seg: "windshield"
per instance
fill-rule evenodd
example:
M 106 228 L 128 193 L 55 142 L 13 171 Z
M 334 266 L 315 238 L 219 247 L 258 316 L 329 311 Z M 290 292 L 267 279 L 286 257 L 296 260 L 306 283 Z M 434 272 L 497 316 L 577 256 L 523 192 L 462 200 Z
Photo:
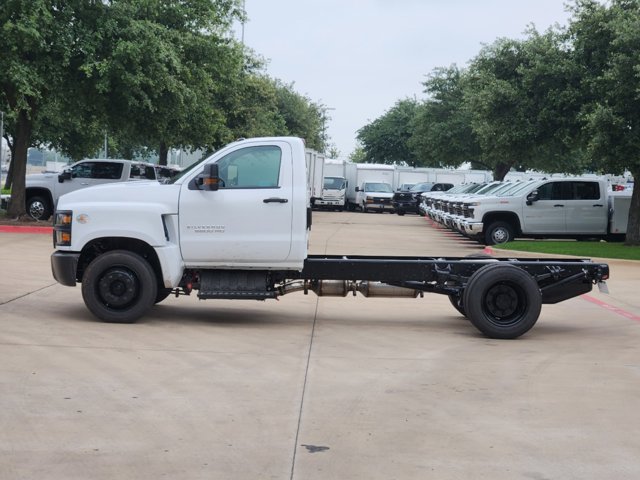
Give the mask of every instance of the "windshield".
M 422 192 L 427 191 L 431 191 L 433 184 L 431 183 L 418 183 L 411 188 L 410 191 L 414 192 L 418 191 Z
M 516 183 L 513 187 L 505 191 L 500 192 L 498 196 L 512 196 L 524 190 L 530 185 L 536 182 L 530 181 L 526 181 L 524 182 L 520 182 Z
M 207 154 L 199 160 L 190 165 L 182 170 L 174 176 L 162 183 L 172 184 L 200 165 L 206 160 L 212 156 L 212 154 Z
M 386 183 L 365 183 L 364 187 L 364 191 L 369 192 L 392 193 L 392 189 L 390 185 Z
M 345 188 L 345 179 L 340 177 L 324 177 L 324 188 L 330 190 L 340 190 Z

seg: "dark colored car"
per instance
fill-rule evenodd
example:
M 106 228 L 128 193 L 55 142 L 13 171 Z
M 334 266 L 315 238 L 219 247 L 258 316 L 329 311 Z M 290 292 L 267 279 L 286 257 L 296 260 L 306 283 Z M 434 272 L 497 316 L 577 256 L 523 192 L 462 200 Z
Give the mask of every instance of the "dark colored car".
M 395 193 L 392 199 L 392 203 L 398 215 L 403 215 L 408 212 L 411 213 L 419 213 L 419 204 L 421 199 L 420 195 L 425 192 L 436 191 L 446 191 L 452 188 L 454 184 L 446 183 L 423 182 L 414 185 L 410 190 L 405 192 L 399 191 Z

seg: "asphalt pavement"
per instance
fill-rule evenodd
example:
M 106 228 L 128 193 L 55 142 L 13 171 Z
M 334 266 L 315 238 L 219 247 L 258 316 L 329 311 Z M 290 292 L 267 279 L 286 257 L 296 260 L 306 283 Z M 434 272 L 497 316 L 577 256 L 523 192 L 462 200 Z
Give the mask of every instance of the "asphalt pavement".
M 295 293 L 274 301 L 199 301 L 195 296 L 166 299 L 135 325 L 104 324 L 92 317 L 82 302 L 80 288 L 60 287 L 51 276 L 49 257 L 53 250 L 50 234 L 0 231 L 0 479 L 98 480 L 154 478 L 247 480 L 422 479 L 640 479 L 640 414 L 640 269 L 637 262 L 610 261 L 609 296 L 597 291 L 554 305 L 544 305 L 537 325 L 523 337 L 512 341 L 487 340 L 453 309 L 446 297 L 431 294 L 419 299 L 335 298 Z M 483 248 L 417 216 L 346 212 L 315 212 L 309 253 L 442 256 L 463 256 Z M 499 256 L 514 257 L 514 252 L 495 252 Z

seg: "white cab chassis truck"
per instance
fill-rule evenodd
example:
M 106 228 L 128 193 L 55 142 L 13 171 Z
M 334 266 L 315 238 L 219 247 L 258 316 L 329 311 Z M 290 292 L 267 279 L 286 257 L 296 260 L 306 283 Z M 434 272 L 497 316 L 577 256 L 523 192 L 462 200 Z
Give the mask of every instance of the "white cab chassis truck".
M 424 292 L 447 295 L 453 306 L 487 337 L 509 339 L 525 334 L 536 323 L 543 303 L 555 303 L 586 293 L 609 277 L 608 265 L 587 260 L 399 257 L 331 255 L 307 255 L 307 245 L 311 219 L 303 141 L 293 137 L 247 139 L 232 144 L 185 170 L 168 183 L 134 182 L 107 185 L 70 193 L 60 198 L 54 221 L 54 252 L 51 257 L 53 275 L 58 282 L 69 287 L 80 283 L 84 303 L 95 316 L 107 322 L 132 323 L 169 295 L 188 295 L 197 290 L 200 299 L 273 299 L 295 291 L 312 292 L 320 296 L 344 296 L 358 292 L 368 297 L 422 297 Z

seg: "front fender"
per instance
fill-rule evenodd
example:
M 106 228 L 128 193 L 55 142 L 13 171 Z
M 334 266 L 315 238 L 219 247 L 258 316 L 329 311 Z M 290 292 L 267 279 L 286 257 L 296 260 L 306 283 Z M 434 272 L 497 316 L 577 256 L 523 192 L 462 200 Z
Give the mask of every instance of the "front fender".
M 163 214 L 169 213 L 159 204 L 137 204 L 135 209 L 129 210 L 124 205 L 122 211 L 115 213 L 112 205 L 84 203 L 78 208 L 72 208 L 73 213 L 71 250 L 80 251 L 89 243 L 96 239 L 107 237 L 120 237 L 140 240 L 154 247 L 164 246 L 168 243 L 178 243 L 178 239 L 168 238 L 169 234 L 163 222 Z

